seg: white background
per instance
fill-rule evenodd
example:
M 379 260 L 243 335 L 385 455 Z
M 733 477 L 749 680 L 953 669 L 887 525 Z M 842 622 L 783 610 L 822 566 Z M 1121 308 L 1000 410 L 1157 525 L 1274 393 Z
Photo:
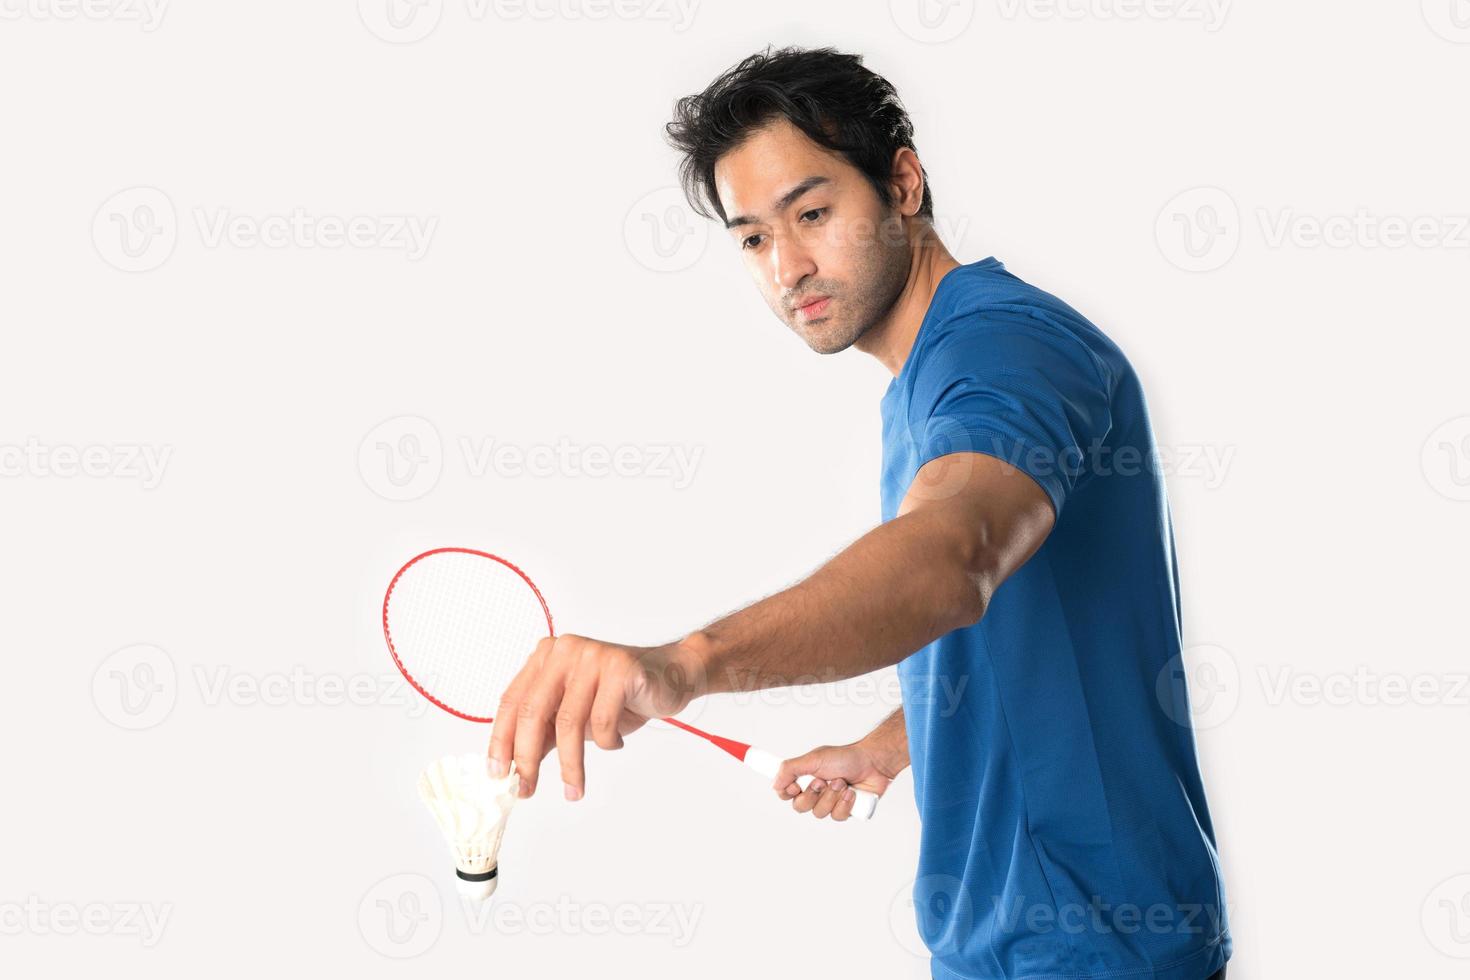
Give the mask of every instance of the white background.
M 564 629 L 630 642 L 662 641 L 795 580 L 877 521 L 879 367 L 856 353 L 817 359 L 772 317 L 742 271 L 732 242 L 682 208 L 662 130 L 675 100 L 766 43 L 836 44 L 894 82 L 911 110 L 946 242 L 963 262 L 990 256 L 1081 309 L 1119 342 L 1144 377 L 1160 445 L 1186 455 L 1170 477 L 1202 761 L 1233 908 L 1232 980 L 1313 976 L 1462 977 L 1470 951 L 1464 604 L 1470 501 L 1464 92 L 1470 79 L 1470 9 L 1464 1 L 1238 3 L 803 2 L 429 3 L 395 29 L 383 3 L 126 4 L 0 1 L 0 295 L 5 372 L 0 389 L 0 581 L 8 665 L 0 692 L 4 804 L 0 837 L 0 966 L 37 975 L 244 976 L 279 970 L 373 977 L 470 968 L 510 976 L 928 976 L 908 904 L 919 830 L 906 774 L 866 827 L 795 817 L 736 765 L 684 735 L 653 730 L 591 760 L 587 800 L 570 806 L 546 791 L 517 808 L 502 852 L 501 917 L 478 932 L 456 910 L 449 858 L 412 791 L 417 771 L 436 755 L 482 748 L 486 730 L 425 710 L 394 683 L 375 618 L 386 579 L 407 556 L 440 543 L 486 547 L 518 558 L 539 581 Z M 859 735 L 893 705 L 892 684 L 857 683 L 695 707 L 702 724 L 788 754 Z M 329 246 L 330 233 L 262 245 L 247 232 L 294 213 L 329 222 L 365 217 L 363 243 Z M 475 465 L 484 443 L 572 449 L 548 474 Z M 584 462 L 630 445 L 624 474 L 586 475 Z M 689 480 L 658 463 L 666 446 L 698 457 Z M 412 252 L 391 232 L 403 217 L 433 230 Z M 160 934 L 128 925 L 130 904 L 167 916 Z M 95 916 L 97 936 L 66 926 L 68 914 Z M 131 453 L 167 459 L 150 473 Z

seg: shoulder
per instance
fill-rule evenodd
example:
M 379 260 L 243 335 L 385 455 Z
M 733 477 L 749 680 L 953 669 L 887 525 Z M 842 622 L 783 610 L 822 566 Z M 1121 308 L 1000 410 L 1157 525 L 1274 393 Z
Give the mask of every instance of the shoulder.
M 916 386 L 939 375 L 977 377 L 1038 376 L 1060 382 L 1091 385 L 1111 395 L 1125 362 L 1116 347 L 1092 325 L 1069 309 L 1032 301 L 1031 297 L 1017 297 L 1007 302 L 982 302 L 961 305 L 926 325 L 911 354 L 912 381 Z

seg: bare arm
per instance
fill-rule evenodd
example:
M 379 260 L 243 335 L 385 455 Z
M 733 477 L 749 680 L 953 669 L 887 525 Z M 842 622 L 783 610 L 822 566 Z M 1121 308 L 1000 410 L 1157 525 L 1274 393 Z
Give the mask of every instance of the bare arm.
M 893 664 L 942 635 L 980 620 L 995 589 L 1041 545 L 1054 520 L 1048 496 L 1031 478 L 989 455 L 965 453 L 941 457 L 921 468 L 895 519 L 872 530 L 801 583 L 714 623 L 682 641 L 699 659 L 700 694 L 790 685 L 803 676 L 839 680 Z
M 650 648 L 631 647 L 568 634 L 543 641 L 510 686 L 497 709 L 490 747 L 491 767 L 503 774 L 512 758 L 521 776 L 523 797 L 534 792 L 542 758 L 556 745 L 567 799 L 580 799 L 584 788 L 583 744 L 589 738 L 605 749 L 621 748 L 623 737 L 650 718 L 676 714 L 697 696 L 740 688 L 784 686 L 815 675 L 837 680 L 893 664 L 940 636 L 981 619 L 996 588 L 1037 550 L 1055 522 L 1048 496 L 1029 476 L 992 456 L 958 452 L 929 462 L 919 472 L 894 519 L 866 534 L 801 583 L 720 620 L 674 644 Z

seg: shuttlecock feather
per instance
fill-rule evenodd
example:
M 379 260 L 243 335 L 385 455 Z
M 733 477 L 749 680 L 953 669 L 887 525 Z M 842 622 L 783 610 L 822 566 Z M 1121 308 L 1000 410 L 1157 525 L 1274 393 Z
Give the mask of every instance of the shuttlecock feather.
M 498 853 L 508 816 L 515 803 L 519 777 L 513 770 L 505 778 L 496 778 L 490 773 L 488 760 L 484 755 L 466 754 L 441 758 L 425 769 L 418 780 L 418 792 L 437 822 L 454 855 L 460 893 L 470 901 L 484 901 L 494 892 L 498 881 Z

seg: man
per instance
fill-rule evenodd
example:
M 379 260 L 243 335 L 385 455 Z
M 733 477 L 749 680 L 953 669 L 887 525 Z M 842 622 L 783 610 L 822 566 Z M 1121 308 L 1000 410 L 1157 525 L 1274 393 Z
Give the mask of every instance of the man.
M 843 821 L 851 813 L 854 786 L 880 793 L 910 763 L 923 828 L 915 899 L 934 977 L 1199 980 L 1222 975 L 1231 950 L 1220 875 L 1179 669 L 1179 603 L 1172 529 L 1141 386 L 1122 353 L 1078 312 L 1009 274 L 994 258 L 962 265 L 934 233 L 931 189 L 913 146 L 911 124 L 892 87 L 853 56 L 829 50 L 782 49 L 753 55 L 678 106 L 668 134 L 682 154 L 681 177 L 695 210 L 724 222 L 766 303 L 816 352 L 856 348 L 878 359 L 895 376 L 883 398 L 883 522 L 803 582 L 661 648 L 637 648 L 570 635 L 544 640 L 496 710 L 490 753 L 498 773 L 516 763 L 525 796 L 536 790 L 542 758 L 556 745 L 566 799 L 582 798 L 584 738 L 612 750 L 648 718 L 678 712 L 695 697 L 743 685 L 778 686 L 818 674 L 838 680 L 898 663 L 904 707 L 856 744 L 824 747 L 784 763 L 773 787 L 799 811 Z M 816 777 L 803 793 L 792 782 L 801 773 Z

